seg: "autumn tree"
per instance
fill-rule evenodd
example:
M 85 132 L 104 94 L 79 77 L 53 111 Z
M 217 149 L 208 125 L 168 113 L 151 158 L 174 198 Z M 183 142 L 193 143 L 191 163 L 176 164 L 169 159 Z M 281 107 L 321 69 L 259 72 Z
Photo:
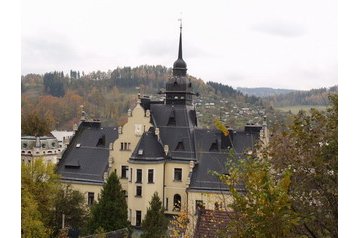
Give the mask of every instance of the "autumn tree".
M 32 194 L 31 194 L 27 188 L 22 188 L 21 195 L 21 237 L 26 238 L 30 238 L 34 237 L 45 238 L 49 237 L 50 231 L 45 225 L 42 220 L 41 212 L 39 212 L 38 205 Z
M 53 165 L 44 163 L 42 159 L 38 159 L 30 163 L 22 163 L 21 170 L 21 177 L 22 199 L 23 202 L 22 207 L 22 216 L 23 232 L 27 234 L 29 230 L 35 231 L 40 237 L 44 234 L 51 234 L 55 231 L 52 226 L 53 213 L 56 197 L 59 191 L 60 187 L 58 176 L 55 172 L 55 169 Z M 29 210 L 34 212 L 34 217 L 30 216 L 27 216 Z M 26 224 L 32 224 L 33 226 L 30 225 L 31 229 Z M 32 237 L 38 237 L 34 233 Z M 45 228 L 44 230 L 42 227 L 42 223 Z M 34 218 L 34 222 L 30 220 Z M 35 229 L 31 228 L 38 227 Z
M 223 174 L 213 173 L 218 176 L 221 182 L 228 186 L 230 193 L 233 197 L 233 201 L 229 206 L 233 211 L 230 215 L 230 221 L 224 234 L 229 234 L 235 237 L 286 237 L 292 234 L 292 231 L 300 219 L 291 208 L 291 200 L 289 196 L 290 182 L 291 171 L 287 170 L 278 175 L 273 169 L 266 154 L 261 150 L 259 154 L 256 150 L 251 154 L 246 154 L 245 157 L 239 158 L 232 149 L 226 165 L 227 173 Z
M 275 133 L 270 143 L 270 156 L 275 169 L 279 171 L 283 171 L 289 169 L 292 173 L 290 195 L 293 199 L 292 209 L 299 214 L 302 219 L 302 224 L 297 229 L 297 234 L 312 237 L 338 237 L 338 95 L 331 95 L 330 98 L 331 103 L 329 108 L 323 112 L 313 109 L 308 112 L 301 111 L 293 119 L 290 125 L 280 131 Z
M 164 209 L 161 202 L 157 192 L 155 192 L 150 202 L 150 206 L 147 210 L 146 216 L 145 217 L 142 223 L 143 233 L 141 237 L 146 238 L 152 238 L 150 237 L 156 238 L 165 237 L 166 235 L 167 227 L 169 222 L 164 213 Z
M 42 115 L 37 111 L 33 111 L 26 113 L 22 114 L 21 119 L 21 130 L 23 135 L 43 136 L 46 135 L 50 134 L 50 133 L 53 128 L 53 122 L 54 122 L 53 118 L 49 115 Z
M 98 203 L 94 204 L 91 210 L 90 218 L 88 228 L 92 234 L 97 228 L 102 227 L 106 232 L 128 227 L 129 225 L 127 214 L 127 204 L 125 198 L 125 192 L 122 188 L 118 176 L 113 171 L 108 178 L 102 190 L 101 191 Z

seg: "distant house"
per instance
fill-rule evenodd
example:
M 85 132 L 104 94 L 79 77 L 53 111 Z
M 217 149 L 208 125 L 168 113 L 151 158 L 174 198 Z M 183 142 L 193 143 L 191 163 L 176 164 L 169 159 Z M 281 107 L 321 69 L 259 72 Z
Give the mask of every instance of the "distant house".
M 60 158 L 61 158 L 61 154 L 62 150 L 56 138 L 47 136 L 40 137 L 30 136 L 21 136 L 21 160 L 26 163 L 30 163 L 34 160 L 39 159 L 43 159 L 47 163 L 57 164 Z
M 61 131 L 55 130 L 50 133 L 57 139 L 60 148 L 65 149 L 68 144 L 69 144 L 70 140 L 74 134 L 74 131 Z

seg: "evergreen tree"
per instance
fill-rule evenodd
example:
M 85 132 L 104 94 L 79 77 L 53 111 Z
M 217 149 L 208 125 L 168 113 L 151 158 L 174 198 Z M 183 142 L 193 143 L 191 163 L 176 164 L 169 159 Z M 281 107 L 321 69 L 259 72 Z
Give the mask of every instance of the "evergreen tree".
M 150 202 L 150 206 L 147 210 L 146 216 L 145 217 L 142 223 L 143 233 L 141 237 L 144 238 L 156 238 L 165 237 L 169 221 L 168 220 L 165 216 L 163 207 L 157 192 L 155 192 Z
M 106 232 L 128 227 L 129 223 L 127 217 L 127 204 L 125 198 L 125 192 L 122 188 L 118 176 L 113 171 L 108 178 L 101 192 L 100 197 L 98 203 L 94 204 L 91 210 L 91 215 L 88 229 L 92 234 L 97 228 L 102 227 Z

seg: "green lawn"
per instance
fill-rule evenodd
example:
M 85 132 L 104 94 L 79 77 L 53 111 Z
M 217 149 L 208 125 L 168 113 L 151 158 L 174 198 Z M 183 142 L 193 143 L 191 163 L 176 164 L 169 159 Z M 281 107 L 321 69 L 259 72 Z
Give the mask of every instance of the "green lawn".
M 287 112 L 291 110 L 291 111 L 293 114 L 297 114 L 299 111 L 300 110 L 308 111 L 309 110 L 312 108 L 319 109 L 317 110 L 322 110 L 322 111 L 327 109 L 327 106 L 309 105 L 297 105 L 295 106 L 277 107 L 274 108 L 277 110 L 278 110 L 282 111 Z

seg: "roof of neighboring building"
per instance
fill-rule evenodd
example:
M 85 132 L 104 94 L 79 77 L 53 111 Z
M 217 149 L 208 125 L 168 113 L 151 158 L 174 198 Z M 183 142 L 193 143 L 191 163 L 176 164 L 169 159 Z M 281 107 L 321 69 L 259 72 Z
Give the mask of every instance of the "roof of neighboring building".
M 30 150 L 36 147 L 44 149 L 54 149 L 58 148 L 58 142 L 56 138 L 55 137 L 45 136 L 38 137 L 34 136 L 22 136 L 21 139 L 21 149 L 25 149 Z
M 101 127 L 101 123 L 97 121 L 94 122 L 84 121 L 80 125 L 70 143 L 59 162 L 57 172 L 61 175 L 61 179 L 64 180 L 84 182 L 101 183 L 105 182 L 103 176 L 108 167 L 109 149 L 109 144 L 114 142 L 118 137 L 118 132 L 116 127 Z
M 194 234 L 194 238 L 210 238 L 219 237 L 220 233 L 222 235 L 226 235 L 228 236 L 226 228 L 230 221 L 230 216 L 231 212 L 215 210 L 211 210 L 201 209 L 198 215 L 197 222 Z
M 55 130 L 50 133 L 59 141 L 62 142 L 64 137 L 67 138 L 68 138 L 74 135 L 74 131 L 59 131 Z

